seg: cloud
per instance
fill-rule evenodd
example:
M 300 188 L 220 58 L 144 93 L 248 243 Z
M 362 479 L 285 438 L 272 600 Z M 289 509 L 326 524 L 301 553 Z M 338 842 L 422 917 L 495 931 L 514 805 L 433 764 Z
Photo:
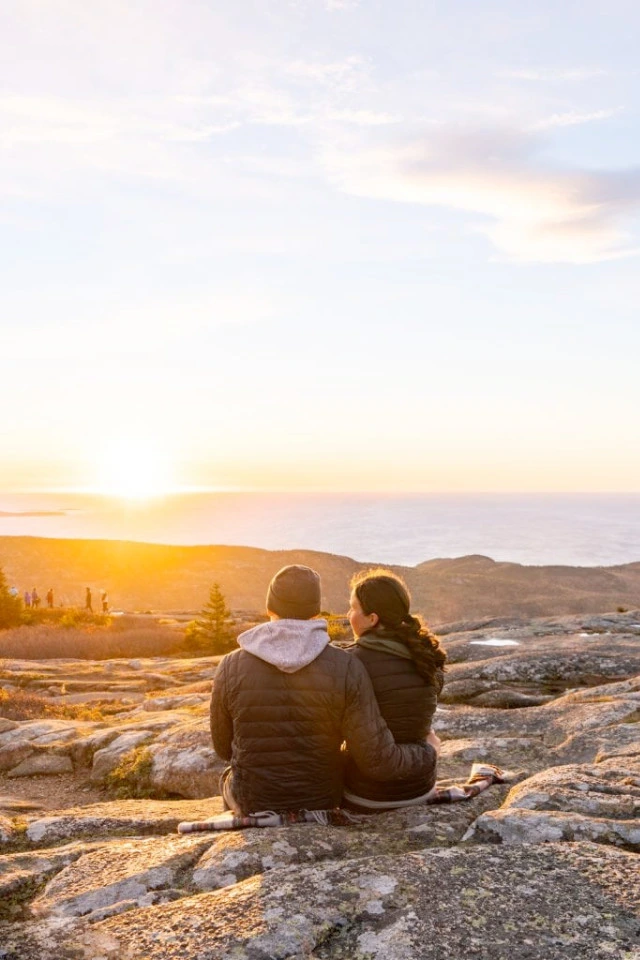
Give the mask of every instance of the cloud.
M 360 55 L 355 54 L 336 61 L 327 61 L 299 60 L 293 61 L 287 65 L 286 72 L 293 77 L 317 83 L 344 91 L 351 91 L 361 88 L 363 84 L 368 81 L 369 67 L 368 61 Z
M 325 6 L 326 10 L 332 13 L 335 12 L 341 12 L 355 9 L 360 5 L 360 0 L 325 0 Z
M 400 122 L 402 118 L 391 114 L 363 109 L 347 109 L 341 110 L 329 109 L 324 115 L 326 120 L 342 123 L 351 124 L 358 126 L 382 126 Z
M 497 75 L 502 78 L 530 81 L 563 82 L 579 82 L 607 75 L 608 71 L 598 67 L 559 68 L 555 67 L 539 67 L 534 68 L 508 69 L 499 71 Z
M 26 199 L 33 202 L 49 197 L 85 199 L 99 185 L 99 198 L 103 198 L 105 184 L 118 185 L 125 179 L 135 182 L 147 181 L 160 189 L 177 186 L 188 192 L 198 191 L 201 196 L 228 191 L 229 180 L 234 178 L 234 172 L 224 160 L 223 138 L 246 122 L 227 98 L 180 97 L 169 94 L 134 98 L 100 97 L 77 99 L 52 95 L 32 96 L 6 93 L 0 96 L 0 195 Z
M 325 147 L 325 165 L 332 182 L 343 191 L 373 198 L 449 208 L 469 214 L 469 228 L 484 233 L 499 251 L 511 260 L 584 263 L 638 254 L 622 226 L 624 218 L 640 206 L 640 167 L 622 171 L 592 171 L 555 167 L 539 156 L 543 140 L 531 132 L 505 129 L 479 129 L 464 132 L 440 127 L 412 140 L 389 140 L 385 142 L 349 142 Z
M 0 147 L 13 147 L 17 145 L 50 142 L 77 144 L 101 143 L 120 139 L 139 140 L 149 139 L 193 142 L 227 132 L 235 126 L 235 121 L 221 118 L 218 122 L 189 115 L 186 107 L 189 103 L 188 98 L 139 102 L 134 101 L 100 100 L 83 102 L 55 96 L 41 97 L 13 95 L 0 96 Z
M 555 113 L 533 125 L 532 129 L 542 130 L 551 128 L 578 125 L 608 119 L 618 114 L 624 110 L 623 106 L 609 109 L 583 113 L 576 111 L 572 111 L 561 113 Z

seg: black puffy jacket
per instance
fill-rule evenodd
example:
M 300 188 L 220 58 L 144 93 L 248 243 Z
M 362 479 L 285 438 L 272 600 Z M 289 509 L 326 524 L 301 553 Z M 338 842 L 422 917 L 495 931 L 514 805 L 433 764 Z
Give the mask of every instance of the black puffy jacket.
M 350 650 L 350 654 L 364 665 L 370 677 L 381 712 L 397 743 L 407 744 L 424 740 L 431 728 L 431 723 L 437 704 L 437 698 L 443 685 L 444 675 L 438 670 L 433 682 L 429 683 L 419 674 L 413 661 L 386 651 L 371 649 L 356 643 Z M 349 754 L 345 772 L 345 784 L 349 792 L 358 796 L 377 801 L 395 801 L 415 798 L 428 792 L 434 786 L 436 773 L 435 766 L 429 771 L 422 771 L 404 778 L 389 778 L 388 782 L 371 778 L 359 763 L 355 755 Z
M 427 743 L 397 746 L 381 716 L 367 672 L 357 657 L 327 645 L 311 663 L 294 672 L 286 672 L 245 650 L 237 650 L 222 659 L 215 678 L 211 702 L 211 733 L 216 753 L 231 763 L 231 791 L 244 813 L 265 810 L 329 809 L 338 806 L 343 795 L 343 759 L 340 748 L 344 740 L 359 767 L 373 778 L 387 779 L 410 776 L 429 777 L 435 766 L 435 752 Z

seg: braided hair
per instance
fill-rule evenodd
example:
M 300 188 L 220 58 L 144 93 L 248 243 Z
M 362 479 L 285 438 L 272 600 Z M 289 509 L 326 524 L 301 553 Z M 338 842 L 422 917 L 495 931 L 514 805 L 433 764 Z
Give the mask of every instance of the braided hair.
M 351 580 L 351 588 L 366 615 L 374 613 L 380 618 L 378 624 L 367 632 L 376 635 L 390 636 L 406 645 L 419 674 L 428 682 L 437 683 L 437 672 L 445 670 L 446 654 L 440 645 L 439 638 L 417 617 L 410 613 L 411 598 L 408 589 L 401 579 L 389 571 L 375 569 L 356 574 Z

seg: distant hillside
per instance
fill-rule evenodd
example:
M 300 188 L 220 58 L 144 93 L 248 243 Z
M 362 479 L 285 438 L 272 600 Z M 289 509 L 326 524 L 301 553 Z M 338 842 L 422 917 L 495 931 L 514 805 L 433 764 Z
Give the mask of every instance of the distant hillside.
M 9 582 L 24 590 L 35 585 L 43 597 L 50 585 L 55 589 L 56 602 L 83 605 L 85 586 L 91 586 L 97 603 L 99 590 L 106 589 L 113 607 L 129 610 L 198 610 L 205 601 L 211 582 L 218 581 L 233 610 L 262 610 L 269 578 L 284 564 L 305 563 L 319 570 L 323 585 L 323 607 L 336 613 L 347 610 L 349 578 L 365 566 L 349 558 L 315 551 L 270 551 L 246 547 L 212 546 L 170 546 L 120 541 L 71 540 L 23 537 L 0 537 L 0 562 Z M 459 558 L 429 560 L 415 567 L 391 567 L 405 578 L 412 592 L 415 608 L 433 623 L 499 615 L 545 616 L 640 607 L 640 562 L 613 567 L 526 566 L 495 561 L 480 555 Z

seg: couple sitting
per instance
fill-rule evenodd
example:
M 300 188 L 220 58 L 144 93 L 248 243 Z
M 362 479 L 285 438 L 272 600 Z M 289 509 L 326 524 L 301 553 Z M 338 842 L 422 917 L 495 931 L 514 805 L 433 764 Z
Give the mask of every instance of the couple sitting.
M 223 657 L 215 678 L 211 703 L 211 733 L 216 754 L 231 763 L 221 778 L 225 806 L 241 817 L 260 811 L 329 811 L 345 802 L 352 808 L 364 810 L 387 809 L 424 802 L 434 788 L 440 739 L 429 730 L 442 684 L 446 656 L 435 637 L 410 612 L 410 597 L 402 581 L 390 574 L 374 572 L 357 576 L 352 583 L 349 619 L 357 642 L 348 651 L 330 645 L 326 621 L 317 618 L 321 608 L 320 577 L 310 567 L 294 565 L 281 569 L 272 580 L 267 595 L 268 621 L 238 636 L 240 649 Z

